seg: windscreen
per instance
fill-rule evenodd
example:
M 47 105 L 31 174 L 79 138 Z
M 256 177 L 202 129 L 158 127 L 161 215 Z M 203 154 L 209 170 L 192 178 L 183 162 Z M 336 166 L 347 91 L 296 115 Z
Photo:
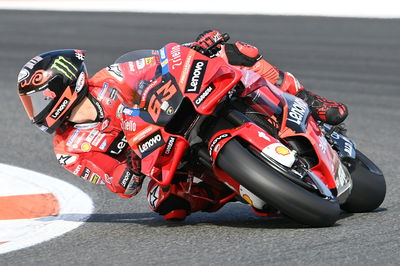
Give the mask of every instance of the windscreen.
M 159 55 L 159 50 L 136 50 L 127 53 L 121 56 L 115 60 L 115 63 L 122 63 L 139 60 L 140 59 L 150 57 L 157 55 Z

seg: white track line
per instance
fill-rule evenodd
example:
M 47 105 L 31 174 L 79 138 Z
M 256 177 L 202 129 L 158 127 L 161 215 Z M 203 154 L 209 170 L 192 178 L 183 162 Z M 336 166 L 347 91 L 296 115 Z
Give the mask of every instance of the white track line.
M 44 193 L 53 193 L 59 202 L 60 208 L 60 214 L 57 216 L 51 216 L 33 219 L 7 220 L 0 221 L 0 242 L 7 242 L 0 245 L 0 254 L 27 247 L 52 239 L 76 228 L 84 223 L 93 211 L 93 202 L 89 196 L 74 186 L 58 179 L 25 169 L 4 164 L 0 164 L 0 196 L 31 194 Z M 0 206 L 1 209 L 7 206 Z
M 363 0 L 338 0 L 334 1 L 306 0 L 301 1 L 297 0 L 270 1 L 266 0 L 252 0 L 242 1 L 222 0 L 218 1 L 212 0 L 193 1 L 181 0 L 117 0 L 113 1 L 105 0 L 68 0 L 22 1 L 18 0 L 10 1 L 6 1 L 0 0 L 0 9 L 42 10 L 77 11 L 134 12 L 175 13 L 237 14 L 287 15 L 342 17 L 360 17 L 383 18 L 400 18 L 400 3 L 396 0 L 367 1 Z

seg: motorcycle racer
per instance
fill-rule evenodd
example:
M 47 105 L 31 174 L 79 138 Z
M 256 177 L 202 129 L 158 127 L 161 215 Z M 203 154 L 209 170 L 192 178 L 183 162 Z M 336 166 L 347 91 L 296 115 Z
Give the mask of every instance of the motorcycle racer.
M 57 159 L 62 166 L 75 175 L 96 184 L 104 184 L 113 192 L 124 198 L 130 198 L 139 192 L 145 177 L 140 171 L 140 162 L 135 154 L 130 151 L 123 130 L 128 129 L 134 131 L 134 125 L 121 121 L 119 115 L 124 112 L 122 102 L 135 102 L 142 92 L 159 72 L 160 61 L 157 52 L 137 61 L 111 65 L 101 70 L 89 80 L 84 62 L 85 52 L 80 50 L 58 50 L 42 54 L 33 58 L 23 67 L 18 76 L 19 95 L 29 117 L 40 129 L 50 134 L 55 132 L 54 147 Z M 306 101 L 310 105 L 314 118 L 333 125 L 343 121 L 347 115 L 347 108 L 342 104 L 333 102 L 306 91 L 293 75 L 279 70 L 264 60 L 255 47 L 241 42 L 216 47 L 216 52 L 209 56 L 221 56 L 229 63 L 243 69 L 256 72 L 285 91 L 298 96 Z M 193 211 L 215 211 L 223 206 L 215 201 L 229 193 L 229 189 L 217 188 L 204 182 L 196 183 L 188 182 L 189 176 L 185 171 L 178 173 L 174 183 L 167 188 L 162 188 L 151 180 L 148 186 L 148 198 L 151 209 L 163 215 L 165 219 L 183 219 Z M 196 42 L 190 44 L 193 49 L 204 52 L 213 47 L 222 35 L 216 31 L 207 31 L 200 35 Z

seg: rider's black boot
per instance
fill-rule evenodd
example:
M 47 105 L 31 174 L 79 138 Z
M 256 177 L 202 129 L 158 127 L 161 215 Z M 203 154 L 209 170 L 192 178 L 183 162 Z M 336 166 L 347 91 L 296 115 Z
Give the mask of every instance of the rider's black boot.
M 312 115 L 314 119 L 332 125 L 337 125 L 341 123 L 347 118 L 348 112 L 347 106 L 342 103 L 332 101 L 310 92 L 304 89 L 298 92 L 296 96 L 304 100 L 309 106 L 311 110 Z

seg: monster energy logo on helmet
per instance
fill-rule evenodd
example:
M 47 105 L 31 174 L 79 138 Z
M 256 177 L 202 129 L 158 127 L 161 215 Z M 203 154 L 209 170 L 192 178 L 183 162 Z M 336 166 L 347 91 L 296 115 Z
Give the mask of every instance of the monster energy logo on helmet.
M 78 70 L 75 65 L 64 57 L 63 56 L 59 56 L 53 63 L 51 66 L 51 68 L 55 69 L 62 73 L 67 77 L 72 80 L 76 78 L 76 74 L 78 71 Z

